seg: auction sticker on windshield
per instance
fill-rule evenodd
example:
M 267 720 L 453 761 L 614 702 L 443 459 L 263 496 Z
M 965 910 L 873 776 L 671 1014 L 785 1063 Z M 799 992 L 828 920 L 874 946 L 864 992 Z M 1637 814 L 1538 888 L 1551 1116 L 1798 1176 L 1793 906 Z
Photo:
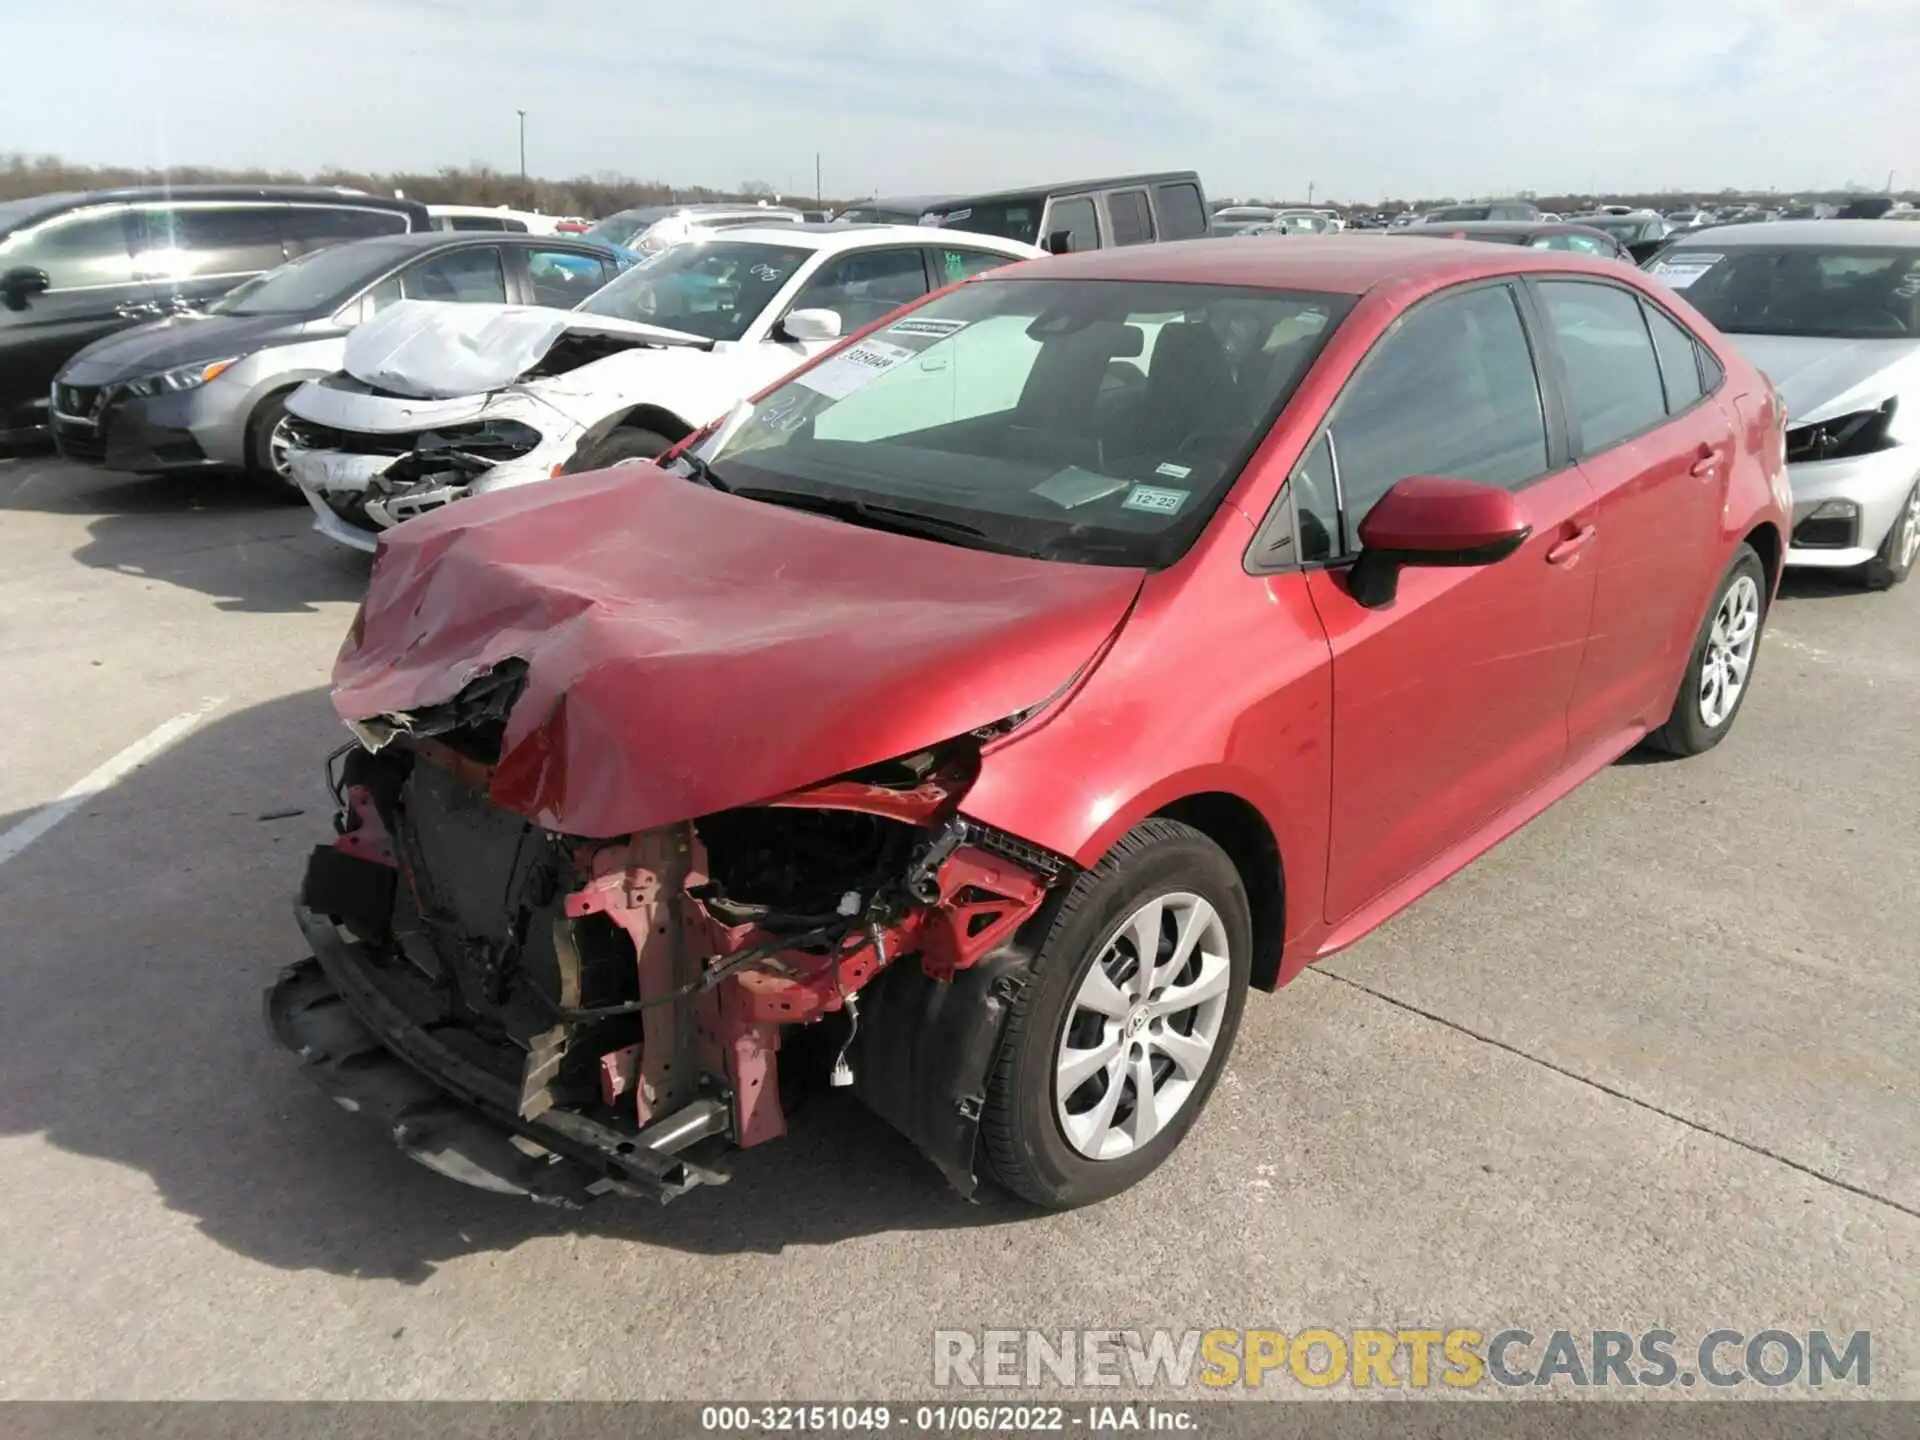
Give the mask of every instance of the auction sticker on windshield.
M 916 354 L 915 350 L 869 338 L 816 367 L 794 377 L 796 383 L 835 399 L 842 399 Z
M 888 333 L 909 336 L 943 338 L 965 328 L 970 322 L 963 320 L 931 318 L 910 318 L 896 323 L 888 327 Z
M 1649 272 L 1674 289 L 1684 289 L 1725 258 L 1722 254 L 1682 251 L 1670 255 L 1656 262 Z
M 1185 490 L 1143 485 L 1135 485 L 1122 504 L 1123 509 L 1170 515 L 1177 513 L 1190 493 Z

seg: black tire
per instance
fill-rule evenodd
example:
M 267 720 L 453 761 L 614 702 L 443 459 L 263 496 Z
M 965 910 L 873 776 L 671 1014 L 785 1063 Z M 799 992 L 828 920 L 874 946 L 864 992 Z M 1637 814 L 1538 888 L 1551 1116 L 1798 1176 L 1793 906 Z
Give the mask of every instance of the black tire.
M 1054 908 L 1045 939 L 1036 953 L 1033 977 L 1014 1005 L 983 1110 L 982 1135 L 988 1168 L 999 1184 L 1032 1203 L 1055 1210 L 1101 1201 L 1137 1183 L 1170 1156 L 1199 1115 L 1228 1059 L 1246 997 L 1251 957 L 1250 909 L 1242 879 L 1226 854 L 1208 837 L 1183 823 L 1155 819 L 1131 829 L 1096 867 L 1080 875 Z M 1067 1139 L 1055 1110 L 1055 1064 L 1068 1023 L 1085 1024 L 1090 1012 L 1076 1012 L 1076 997 L 1085 978 L 1137 910 L 1156 895 L 1195 894 L 1210 903 L 1224 927 L 1229 969 L 1225 1003 L 1213 1049 L 1189 1095 L 1156 1136 L 1119 1159 L 1092 1159 Z
M 304 496 L 290 476 L 281 473 L 273 462 L 271 447 L 274 431 L 287 414 L 286 402 L 293 390 L 289 389 L 268 396 L 257 404 L 247 424 L 246 455 L 246 473 L 261 489 L 262 493 L 287 503 L 304 503 Z
M 1646 744 L 1652 749 L 1676 756 L 1695 756 L 1716 746 L 1730 730 L 1752 688 L 1753 672 L 1757 664 L 1770 601 L 1765 569 L 1755 551 L 1743 542 L 1738 548 L 1707 609 L 1669 719 L 1647 737 Z M 1745 680 L 1730 709 L 1715 723 L 1710 724 L 1702 712 L 1702 679 L 1708 660 L 1716 619 L 1729 593 L 1744 578 L 1756 586 L 1760 608 Z
M 1886 591 L 1906 581 L 1915 565 L 1916 555 L 1910 536 L 1920 532 L 1920 480 L 1902 501 L 1901 509 L 1876 555 L 1859 568 L 1858 581 L 1868 591 Z
M 653 459 L 669 448 L 674 442 L 654 431 L 631 427 L 623 427 L 615 430 L 591 446 L 578 451 L 563 467 L 563 473 L 570 475 L 606 469 L 624 461 Z

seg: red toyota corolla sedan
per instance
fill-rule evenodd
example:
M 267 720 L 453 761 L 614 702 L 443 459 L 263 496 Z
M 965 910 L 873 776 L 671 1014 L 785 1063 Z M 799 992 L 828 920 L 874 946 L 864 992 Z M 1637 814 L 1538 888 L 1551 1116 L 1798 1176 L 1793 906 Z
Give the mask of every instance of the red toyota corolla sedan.
M 334 771 L 339 837 L 311 857 L 298 912 L 314 958 L 288 969 L 267 996 L 273 1030 L 345 1106 L 379 1118 L 414 1156 L 458 1179 L 565 1204 L 606 1192 L 666 1197 L 724 1178 L 728 1151 L 781 1136 L 788 1102 L 814 1077 L 850 1086 L 968 1193 L 980 1171 L 1043 1206 L 1109 1197 L 1164 1162 L 1197 1118 L 1228 1059 L 1244 999 L 1357 939 L 1637 743 L 1691 755 L 1722 740 L 1744 701 L 1780 565 L 1788 506 L 1780 406 L 1769 384 L 1673 293 L 1614 263 L 1465 243 L 1359 238 L 1184 243 L 1055 258 L 996 271 L 938 293 L 811 364 L 663 462 L 495 494 L 410 522 L 388 536 L 335 676 L 335 704 L 356 735 Z

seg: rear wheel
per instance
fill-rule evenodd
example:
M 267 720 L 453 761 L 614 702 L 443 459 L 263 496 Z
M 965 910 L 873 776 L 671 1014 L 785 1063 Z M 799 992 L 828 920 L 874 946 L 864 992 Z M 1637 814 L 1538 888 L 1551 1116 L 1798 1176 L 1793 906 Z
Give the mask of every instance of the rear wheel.
M 288 460 L 289 439 L 286 400 L 292 392 L 288 390 L 267 397 L 256 406 L 247 426 L 246 469 L 249 477 L 259 482 L 266 493 L 287 502 L 300 502 L 304 498 L 292 476 Z
M 989 1169 L 1002 1185 L 1038 1205 L 1063 1209 L 1105 1199 L 1144 1178 L 1173 1152 L 1197 1118 L 1227 1061 L 1244 1003 L 1250 967 L 1251 917 L 1242 879 L 1226 854 L 1208 837 L 1182 823 L 1153 819 L 1128 832 L 1100 864 L 1079 877 L 1060 903 L 1035 960 L 1033 977 L 1015 1004 L 981 1120 Z
M 590 447 L 577 452 L 563 467 L 563 474 L 578 474 L 610 468 L 621 463 L 653 459 L 669 448 L 673 442 L 654 431 L 632 427 L 623 427 L 615 430 Z
M 1859 574 L 1862 585 L 1869 590 L 1884 591 L 1904 582 L 1912 572 L 1916 559 L 1920 557 L 1920 481 L 1916 481 L 1876 555 L 1862 566 Z
M 1766 572 L 1755 551 L 1744 543 L 1739 546 L 1709 608 L 1671 714 L 1665 724 L 1646 738 L 1650 747 L 1683 757 L 1698 754 L 1717 745 L 1730 729 L 1746 696 L 1764 625 L 1767 603 Z

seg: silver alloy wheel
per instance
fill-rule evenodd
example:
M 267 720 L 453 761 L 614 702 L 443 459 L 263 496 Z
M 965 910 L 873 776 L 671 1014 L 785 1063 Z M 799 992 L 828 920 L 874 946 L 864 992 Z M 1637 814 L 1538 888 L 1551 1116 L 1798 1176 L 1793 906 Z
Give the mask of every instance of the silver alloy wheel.
M 1080 1154 L 1099 1161 L 1122 1158 L 1148 1143 L 1174 1119 L 1201 1082 L 1219 1039 L 1230 987 L 1229 943 L 1224 924 L 1212 905 L 1199 895 L 1175 891 L 1141 904 L 1106 940 L 1082 982 L 1063 1025 L 1057 1049 L 1054 1090 L 1056 1116 L 1066 1139 Z
M 267 448 L 270 467 L 275 475 L 289 483 L 293 483 L 290 468 L 290 418 L 284 415 L 279 418 L 269 435 Z
M 1708 728 L 1718 728 L 1732 713 L 1747 682 L 1760 630 L 1760 598 L 1758 586 L 1749 574 L 1738 574 L 1722 598 L 1712 624 L 1701 669 L 1698 701 L 1701 719 Z
M 1898 568 L 1903 571 L 1910 568 L 1920 550 L 1920 483 L 1910 494 L 1900 522 L 1901 534 L 1894 548 Z

